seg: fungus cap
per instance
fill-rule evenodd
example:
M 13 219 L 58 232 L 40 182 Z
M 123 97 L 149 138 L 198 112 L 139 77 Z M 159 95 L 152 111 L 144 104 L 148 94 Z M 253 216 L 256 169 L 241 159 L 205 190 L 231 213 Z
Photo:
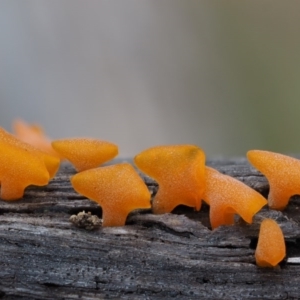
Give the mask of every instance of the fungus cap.
M 40 125 L 34 124 L 29 124 L 20 119 L 16 119 L 13 123 L 13 130 L 16 137 L 22 141 L 29 144 L 42 151 L 50 155 L 55 157 L 60 158 L 57 152 L 52 148 L 51 144 L 51 140 L 45 134 L 43 130 Z
M 25 142 L 24 142 L 13 135 L 9 133 L 2 128 L 0 126 L 0 141 L 5 144 L 8 144 L 19 149 L 22 149 L 26 152 L 30 152 L 36 156 L 36 158 L 42 160 L 47 169 L 49 173 L 49 179 L 52 179 L 55 175 L 59 168 L 60 164 L 60 160 L 58 157 L 54 156 L 51 155 Z
M 49 173 L 42 159 L 35 154 L 22 148 L 6 142 L 3 142 L 0 138 L 0 170 L 1 192 L 1 199 L 6 200 L 14 200 L 22 198 L 26 187 L 30 185 L 35 185 L 42 186 L 47 184 L 50 178 Z
M 265 198 L 257 192 L 243 183 L 229 176 L 225 175 L 210 167 L 205 167 L 205 191 L 203 199 L 206 202 L 210 205 L 210 220 L 212 228 L 214 229 L 222 225 L 230 225 L 234 224 L 234 214 L 239 214 L 247 223 L 252 223 L 253 215 L 257 213 L 267 202 Z
M 140 170 L 157 181 L 159 185 L 158 191 L 153 200 L 152 207 L 153 213 L 158 214 L 171 212 L 177 205 L 185 205 L 200 210 L 202 196 L 204 192 L 204 177 L 205 155 L 202 149 L 194 145 L 168 145 L 166 146 L 158 146 L 147 149 L 134 157 L 134 163 Z
M 121 226 L 125 225 L 127 216 L 132 210 L 139 209 L 150 209 L 150 193 L 146 185 L 131 165 L 127 163 L 122 163 L 109 166 L 92 169 L 78 173 L 71 178 L 71 182 L 74 188 L 77 192 L 98 203 L 102 207 L 103 215 L 103 226 Z
M 270 191 L 268 197 L 268 205 L 273 209 L 279 210 L 283 210 L 287 205 L 291 196 L 296 194 L 300 194 L 300 160 L 284 155 L 277 153 L 267 151 L 255 150 L 251 150 L 247 152 L 247 157 L 250 163 L 264 175 L 265 175 L 268 180 L 270 187 Z
M 98 167 L 100 165 L 114 158 L 118 153 L 118 146 L 114 144 L 109 142 L 96 139 L 88 138 L 73 138 L 67 139 L 56 140 L 52 142 L 52 146 L 56 152 L 57 152 L 64 158 L 70 161 L 74 166 L 78 172 Z
M 261 267 L 274 267 L 283 260 L 286 254 L 286 250 L 284 238 L 282 231 L 278 224 L 274 220 L 270 219 L 264 219 L 261 224 L 258 241 L 257 247 L 255 252 L 256 264 Z

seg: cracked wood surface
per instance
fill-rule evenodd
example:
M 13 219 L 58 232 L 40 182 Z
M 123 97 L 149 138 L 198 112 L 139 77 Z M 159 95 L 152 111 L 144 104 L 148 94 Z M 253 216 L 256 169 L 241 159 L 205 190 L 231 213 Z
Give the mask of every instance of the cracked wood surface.
M 264 217 L 271 217 L 279 223 L 285 235 L 288 257 L 300 257 L 300 218 L 299 214 L 300 198 L 294 197 L 285 211 L 279 212 L 265 208 L 254 217 L 254 222 L 250 225 L 238 219 L 234 226 L 223 226 L 211 232 L 208 216 L 208 208 L 205 204 L 199 213 L 187 207 L 178 207 L 172 214 L 154 215 L 147 211 L 130 213 L 125 227 L 105 228 L 89 231 L 75 227 L 68 219 L 73 214 L 85 210 L 101 216 L 101 210 L 99 206 L 76 193 L 69 182 L 69 177 L 76 172 L 69 164 L 63 164 L 57 176 L 45 187 L 31 187 L 27 189 L 22 200 L 11 202 L 0 201 L 0 245 L 1 249 L 0 264 L 0 299 L 169 299 L 300 299 L 300 265 L 284 262 L 276 269 L 261 269 L 255 266 L 254 254 L 260 222 Z M 220 160 L 206 162 L 211 166 L 226 174 L 237 178 L 266 196 L 268 192 L 268 182 L 259 172 L 249 166 L 245 159 Z M 141 175 L 149 188 L 154 194 L 157 190 L 157 184 L 149 178 Z

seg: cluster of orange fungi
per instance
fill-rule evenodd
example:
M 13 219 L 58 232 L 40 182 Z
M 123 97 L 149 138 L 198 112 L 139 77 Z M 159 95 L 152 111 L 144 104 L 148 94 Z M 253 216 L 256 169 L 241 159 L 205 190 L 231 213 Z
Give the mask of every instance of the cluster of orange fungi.
M 205 165 L 205 154 L 202 149 L 194 145 L 172 145 L 152 147 L 140 153 L 134 157 L 134 165 L 147 175 L 156 180 L 159 185 L 158 192 L 151 201 L 151 195 L 146 185 L 130 163 L 121 163 L 102 167 L 98 166 L 118 156 L 118 146 L 112 143 L 90 138 L 76 138 L 51 141 L 44 133 L 39 125 L 30 125 L 21 120 L 16 120 L 13 125 L 14 135 L 0 128 L 0 161 L 1 200 L 14 200 L 22 198 L 26 187 L 30 185 L 44 186 L 55 176 L 62 159 L 66 159 L 73 164 L 78 173 L 71 177 L 71 183 L 75 191 L 96 202 L 101 206 L 103 214 L 103 226 L 121 226 L 125 225 L 128 214 L 135 209 L 151 209 L 154 214 L 170 213 L 177 205 L 185 205 L 200 211 L 202 200 L 210 206 L 209 214 L 212 230 L 222 225 L 234 225 L 234 215 L 237 214 L 248 223 L 252 223 L 253 216 L 267 203 L 271 209 L 281 210 L 286 207 L 291 196 L 300 193 L 300 186 L 298 182 L 300 175 L 300 161 L 294 158 L 279 154 L 266 151 L 252 150 L 247 153 L 248 161 L 268 179 L 270 187 L 268 201 L 259 193 L 243 183 L 212 168 Z M 255 254 L 257 265 L 264 267 L 274 267 L 285 257 L 285 246 L 283 234 L 277 223 L 270 219 L 265 219 L 261 224 L 257 248 Z

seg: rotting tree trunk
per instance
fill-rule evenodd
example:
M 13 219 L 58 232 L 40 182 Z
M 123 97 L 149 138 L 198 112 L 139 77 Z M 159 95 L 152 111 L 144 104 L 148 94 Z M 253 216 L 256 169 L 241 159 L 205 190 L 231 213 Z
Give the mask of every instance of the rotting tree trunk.
M 213 231 L 209 228 L 208 207 L 204 205 L 200 212 L 194 212 L 191 208 L 179 207 L 172 214 L 154 215 L 149 212 L 133 213 L 128 217 L 126 227 L 102 228 L 93 231 L 89 231 L 75 227 L 68 219 L 73 214 L 85 210 L 101 216 L 101 210 L 98 205 L 77 194 L 72 188 L 68 178 L 75 172 L 70 165 L 64 164 L 57 175 L 48 186 L 40 188 L 34 187 L 28 188 L 23 199 L 15 202 L 0 201 L 0 245 L 1 249 L 0 264 L 0 299 L 155 299 L 159 298 L 202 299 L 300 299 L 300 266 L 285 261 L 277 269 L 262 269 L 255 266 L 254 252 L 260 223 L 263 218 L 270 217 L 276 220 L 283 230 L 287 244 L 288 257 L 300 257 L 300 236 L 299 217 L 300 198 L 294 197 L 285 211 L 279 212 L 265 208 L 255 216 L 253 224 L 249 225 L 239 220 L 235 226 L 223 226 Z M 209 161 L 209 165 L 242 181 L 265 195 L 269 192 L 267 180 L 249 165 L 245 159 Z M 152 180 L 143 177 L 150 190 L 157 191 L 157 185 Z

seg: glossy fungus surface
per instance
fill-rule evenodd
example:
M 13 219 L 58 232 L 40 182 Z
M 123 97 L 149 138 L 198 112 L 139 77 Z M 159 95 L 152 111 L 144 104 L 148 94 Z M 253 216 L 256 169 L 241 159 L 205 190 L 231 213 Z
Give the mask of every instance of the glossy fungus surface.
M 36 159 L 42 160 L 47 169 L 49 173 L 50 179 L 52 179 L 55 175 L 59 168 L 60 164 L 60 159 L 56 156 L 51 155 L 27 143 L 22 141 L 13 135 L 9 133 L 2 128 L 0 126 L 0 141 L 3 143 L 8 144 L 17 148 L 18 149 L 22 149 L 26 152 L 30 152 L 31 154 L 35 155 Z
M 160 214 L 171 212 L 177 205 L 184 205 L 192 207 L 199 211 L 201 205 L 201 201 L 204 191 L 204 178 L 205 156 L 203 150 L 196 146 L 192 145 L 171 145 L 167 146 L 159 146 L 150 148 L 135 156 L 134 162 L 140 170 L 157 181 L 159 185 L 158 191 L 153 201 L 152 205 L 153 213 Z
M 109 166 L 92 169 L 76 174 L 71 178 L 71 182 L 75 190 L 79 193 L 96 202 L 101 206 L 103 214 L 103 226 L 124 226 L 128 215 L 132 210 L 139 209 L 150 209 L 150 194 L 146 185 L 131 165 L 127 163 L 122 163 Z
M 70 161 L 74 166 L 78 172 L 98 167 L 100 165 L 114 158 L 118 153 L 118 146 L 114 144 L 109 142 L 96 139 L 88 138 L 74 138 L 70 139 L 55 140 L 52 143 L 53 148 L 64 158 Z
M 234 224 L 234 215 L 237 214 L 241 216 L 247 223 L 252 223 L 253 215 L 257 213 L 267 202 L 264 197 L 254 190 L 241 182 L 229 176 L 225 175 L 210 167 L 205 167 L 205 191 L 203 199 L 210 205 L 210 220 L 212 228 L 214 229 L 222 225 L 230 225 Z
M 42 128 L 42 127 L 36 124 L 29 124 L 20 119 L 16 119 L 13 123 L 13 130 L 16 137 L 22 141 L 27 143 L 44 152 L 56 157 L 59 157 L 58 153 L 52 148 L 51 143 L 51 139 L 47 137 Z
M 274 220 L 270 219 L 264 219 L 261 224 L 258 241 L 257 247 L 255 252 L 256 264 L 261 267 L 274 267 L 283 260 L 286 254 L 286 250 L 284 238 L 282 231 L 278 224 Z
M 47 184 L 50 178 L 49 172 L 45 164 L 43 157 L 25 147 L 21 147 L 18 141 L 3 129 L 1 127 L 0 132 L 0 171 L 1 193 L 1 199 L 6 200 L 15 200 L 23 197 L 24 191 L 25 188 L 30 185 L 36 185 L 41 186 Z
M 247 157 L 250 163 L 263 174 L 264 174 L 269 181 L 270 189 L 268 197 L 268 203 L 270 208 L 278 210 L 283 210 L 287 205 L 291 196 L 296 194 L 300 194 L 300 160 L 284 155 L 272 152 L 266 151 L 256 150 L 252 150 L 247 152 Z

